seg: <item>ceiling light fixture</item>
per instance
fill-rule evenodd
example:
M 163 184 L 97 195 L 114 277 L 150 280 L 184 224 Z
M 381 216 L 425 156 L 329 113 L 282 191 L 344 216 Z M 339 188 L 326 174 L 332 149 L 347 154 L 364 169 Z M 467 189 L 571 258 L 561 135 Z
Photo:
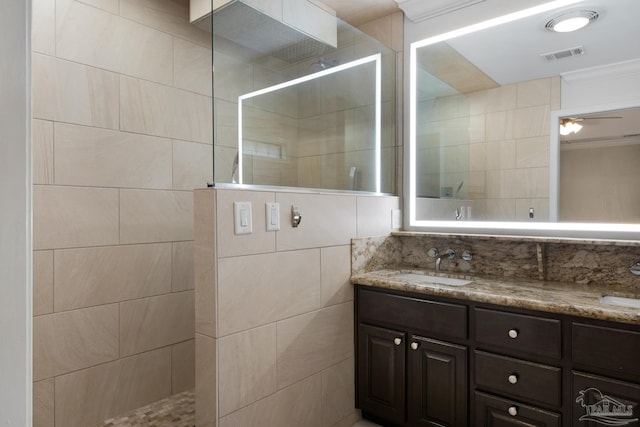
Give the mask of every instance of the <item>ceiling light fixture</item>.
M 584 127 L 571 118 L 564 118 L 560 120 L 560 127 L 559 131 L 561 135 L 566 136 L 572 133 L 577 133 Z
M 584 27 L 599 17 L 598 12 L 591 10 L 579 10 L 577 11 L 567 12 L 549 20 L 545 25 L 545 28 L 551 31 L 558 32 L 572 32 Z

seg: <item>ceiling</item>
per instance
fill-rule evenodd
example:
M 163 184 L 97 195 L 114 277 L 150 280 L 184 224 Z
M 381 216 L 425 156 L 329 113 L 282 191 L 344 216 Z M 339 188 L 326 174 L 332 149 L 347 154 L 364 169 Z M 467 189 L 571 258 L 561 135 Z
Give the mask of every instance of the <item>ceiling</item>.
M 448 44 L 492 79 L 500 84 L 505 84 L 559 75 L 563 73 L 609 64 L 632 60 L 640 58 L 640 24 L 636 21 L 640 16 L 640 0 L 586 0 L 576 4 L 509 23 L 450 40 Z M 593 10 L 599 13 L 600 17 L 585 28 L 571 33 L 555 33 L 544 28 L 546 21 L 562 13 L 574 10 Z M 585 54 L 546 62 L 540 55 L 544 54 L 579 47 L 583 47 Z
M 395 0 L 320 0 L 322 3 L 335 10 L 338 17 L 354 26 L 358 26 L 365 23 L 401 10 Z

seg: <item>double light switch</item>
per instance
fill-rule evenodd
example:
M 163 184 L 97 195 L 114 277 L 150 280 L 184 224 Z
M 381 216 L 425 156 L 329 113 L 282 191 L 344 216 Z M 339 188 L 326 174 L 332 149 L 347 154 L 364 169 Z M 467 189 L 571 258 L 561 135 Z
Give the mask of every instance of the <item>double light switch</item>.
M 253 233 L 252 224 L 252 206 L 251 202 L 234 202 L 234 231 L 236 235 L 249 234 Z M 279 208 L 279 203 L 265 203 L 266 231 L 276 231 L 280 229 Z

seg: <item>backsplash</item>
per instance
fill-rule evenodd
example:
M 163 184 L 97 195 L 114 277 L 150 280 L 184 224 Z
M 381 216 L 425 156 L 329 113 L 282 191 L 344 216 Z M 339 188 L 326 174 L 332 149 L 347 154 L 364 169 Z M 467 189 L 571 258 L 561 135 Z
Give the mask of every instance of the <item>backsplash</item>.
M 570 282 L 596 286 L 605 283 L 621 291 L 640 294 L 640 277 L 629 273 L 629 267 L 640 260 L 640 242 L 631 241 L 569 240 L 519 237 L 485 236 L 465 236 L 399 232 L 386 237 L 352 239 L 352 275 L 395 267 L 417 269 L 435 270 L 435 259 L 426 255 L 430 248 L 435 247 L 442 253 L 450 248 L 456 251 L 456 258 L 452 260 L 442 260 L 440 267 L 442 273 L 488 276 L 518 279 Z M 459 256 L 466 250 L 470 250 L 473 255 L 473 260 L 465 261 Z

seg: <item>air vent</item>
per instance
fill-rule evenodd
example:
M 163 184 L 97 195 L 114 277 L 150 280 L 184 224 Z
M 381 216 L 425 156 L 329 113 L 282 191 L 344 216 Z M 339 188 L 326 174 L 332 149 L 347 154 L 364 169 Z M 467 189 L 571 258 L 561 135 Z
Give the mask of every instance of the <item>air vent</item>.
M 548 62 L 551 61 L 559 60 L 575 56 L 580 56 L 585 54 L 585 49 L 581 46 L 577 46 L 579 47 L 575 47 L 567 49 L 541 54 L 539 55 L 543 58 Z

